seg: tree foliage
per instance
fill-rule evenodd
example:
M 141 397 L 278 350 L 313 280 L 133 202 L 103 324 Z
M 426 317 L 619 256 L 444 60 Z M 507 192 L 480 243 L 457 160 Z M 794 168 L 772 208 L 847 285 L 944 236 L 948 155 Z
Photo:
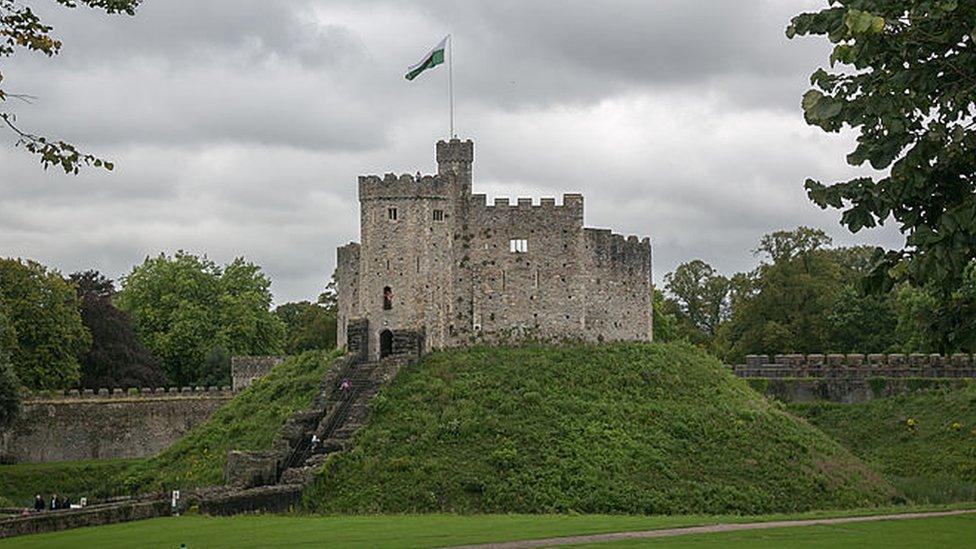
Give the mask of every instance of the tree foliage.
M 223 268 L 206 258 L 179 251 L 173 257 L 162 254 L 153 258 L 148 258 L 121 281 L 122 287 L 116 299 L 117 305 L 132 316 L 137 334 L 145 345 L 162 360 L 164 369 L 170 381 L 181 385 L 198 384 L 229 384 L 229 373 L 220 360 L 207 360 L 217 347 L 232 355 L 257 355 L 282 353 L 284 340 L 285 325 L 269 311 L 272 300 L 270 281 L 257 266 L 239 257 Z
M 90 388 L 111 387 L 155 387 L 165 385 L 166 379 L 159 361 L 138 339 L 130 316 L 111 302 L 116 292 L 113 282 L 96 271 L 88 271 L 73 274 L 68 278 L 74 285 L 80 300 L 81 317 L 92 338 L 91 348 L 81 357 L 81 386 Z
M 697 259 L 678 266 L 674 272 L 665 275 L 665 287 L 675 300 L 678 307 L 678 318 L 687 321 L 696 329 L 706 336 L 714 336 L 720 322 L 727 316 L 728 310 L 727 298 L 730 290 L 730 283 L 728 279 L 715 271 L 712 267 L 703 261 Z
M 835 133 L 846 125 L 858 131 L 857 145 L 846 160 L 857 167 L 866 163 L 883 174 L 827 184 L 807 179 L 808 196 L 819 206 L 843 209 L 841 223 L 854 232 L 893 220 L 907 239 L 901 250 L 877 251 L 876 264 L 866 284 L 876 290 L 887 291 L 900 281 L 927 288 L 938 301 L 932 320 L 943 353 L 962 347 L 975 323 L 971 314 L 976 304 L 965 300 L 965 277 L 976 256 L 976 69 L 976 2 L 952 0 L 832 0 L 825 10 L 797 15 L 787 29 L 787 35 L 824 35 L 835 45 L 830 58 L 831 70 L 818 69 L 811 77 L 812 88 L 803 97 L 802 105 L 807 123 Z
M 292 356 L 308 350 L 328 350 L 336 347 L 336 323 L 335 308 L 331 309 L 326 305 L 305 301 L 282 304 L 275 309 L 275 314 L 286 326 L 285 352 Z
M 19 414 L 21 405 L 20 392 L 20 383 L 14 372 L 9 356 L 14 344 L 13 331 L 1 305 L 0 307 L 0 431 L 10 426 Z
M 730 355 L 739 359 L 747 353 L 776 352 L 824 352 L 830 345 L 827 317 L 842 285 L 841 269 L 830 253 L 822 248 L 831 242 L 822 232 L 816 239 L 809 238 L 817 232 L 802 227 L 792 232 L 780 231 L 764 237 L 757 252 L 767 255 L 770 262 L 761 263 L 755 274 L 754 294 L 739 301 L 739 307 L 734 310 L 728 327 L 729 333 L 727 338 L 731 345 Z
M 667 299 L 660 290 L 654 288 L 653 292 L 652 311 L 653 316 L 652 321 L 654 341 L 663 343 L 677 341 L 682 338 L 679 333 L 678 320 L 675 314 L 671 312 Z
M 11 353 L 14 370 L 21 382 L 29 389 L 62 389 L 74 385 L 80 377 L 79 357 L 87 351 L 91 338 L 81 319 L 79 311 L 79 299 L 73 288 L 57 273 L 32 260 L 0 259 L 0 301 L 5 309 L 16 338 L 16 345 Z
M 62 43 L 53 33 L 53 27 L 46 25 L 24 0 L 0 0 L 0 57 L 10 57 L 19 47 L 51 57 L 59 53 Z M 58 166 L 67 173 L 77 174 L 83 165 L 113 170 L 113 163 L 79 151 L 75 146 L 62 140 L 36 135 L 20 128 L 15 114 L 3 108 L 0 112 L 0 119 L 18 138 L 17 144 L 38 157 L 43 167 Z M 134 14 L 140 0 L 54 0 L 66 8 L 75 8 L 80 4 L 112 14 Z M 0 105 L 11 98 L 29 102 L 34 98 L 24 94 L 10 94 L 0 87 Z M 0 86 L 5 76 L 0 71 Z

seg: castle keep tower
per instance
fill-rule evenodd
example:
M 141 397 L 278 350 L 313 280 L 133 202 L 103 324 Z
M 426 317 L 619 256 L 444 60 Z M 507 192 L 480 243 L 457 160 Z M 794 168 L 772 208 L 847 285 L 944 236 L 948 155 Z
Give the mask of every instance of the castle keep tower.
M 538 205 L 525 197 L 510 205 L 509 199 L 497 199 L 488 206 L 485 195 L 472 193 L 473 142 L 454 139 L 437 143 L 438 175 L 417 177 L 409 175 L 361 176 L 359 182 L 361 241 L 338 248 L 336 279 L 338 294 L 338 339 L 340 346 L 363 351 L 372 359 L 391 355 L 416 353 L 480 341 L 501 342 L 523 338 L 603 340 L 650 340 L 652 336 L 651 248 L 649 238 L 623 237 L 607 230 L 583 228 L 583 196 L 566 193 L 560 206 L 553 198 L 543 198 Z

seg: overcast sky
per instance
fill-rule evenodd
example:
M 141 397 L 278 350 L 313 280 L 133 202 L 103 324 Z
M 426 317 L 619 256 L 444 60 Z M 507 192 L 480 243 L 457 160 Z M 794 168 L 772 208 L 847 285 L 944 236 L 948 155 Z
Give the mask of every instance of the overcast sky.
M 844 163 L 853 135 L 825 134 L 804 124 L 799 104 L 810 73 L 826 62 L 830 46 L 820 38 L 785 39 L 784 29 L 793 14 L 825 6 L 825 0 L 444 1 L 146 0 L 135 17 L 109 16 L 85 9 L 65 10 L 47 1 L 26 2 L 49 20 L 65 44 L 53 60 L 22 50 L 3 64 L 5 90 L 39 97 L 30 105 L 7 102 L 25 128 L 67 139 L 116 163 L 115 172 L 90 170 L 76 177 L 41 169 L 36 159 L 13 146 L 13 134 L 0 135 L 0 256 L 29 257 L 68 273 L 93 267 L 117 279 L 149 255 L 185 249 L 224 263 L 241 254 L 264 267 L 278 302 L 316 298 L 333 272 L 336 246 L 358 239 L 357 174 L 435 172 L 434 143 L 448 133 L 446 65 L 407 83 L 404 70 L 449 32 L 455 34 L 456 133 L 475 142 L 474 190 L 494 197 L 561 196 L 563 192 L 584 192 L 586 225 L 653 237 L 655 282 L 680 263 L 699 257 L 726 273 L 753 268 L 756 243 L 764 233 L 803 224 L 826 229 L 839 244 L 868 243 L 896 246 L 903 240 L 893 228 L 851 235 L 838 225 L 839 212 L 820 210 L 806 198 L 802 183 L 808 176 L 829 181 L 856 173 Z

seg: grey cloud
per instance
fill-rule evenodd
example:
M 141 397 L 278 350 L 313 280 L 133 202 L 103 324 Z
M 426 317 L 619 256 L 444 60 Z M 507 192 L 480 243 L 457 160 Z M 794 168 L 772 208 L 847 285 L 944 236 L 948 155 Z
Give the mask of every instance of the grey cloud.
M 68 139 L 116 161 L 115 172 L 89 171 L 76 178 L 40 170 L 35 159 L 11 147 L 12 135 L 0 135 L 0 256 L 30 256 L 67 272 L 95 267 L 116 278 L 147 256 L 183 248 L 223 262 L 242 254 L 261 265 L 273 279 L 277 301 L 315 298 L 334 269 L 335 246 L 358 238 L 357 174 L 435 170 L 433 144 L 446 133 L 446 73 L 440 68 L 408 84 L 401 71 L 449 30 L 457 37 L 457 120 L 461 135 L 476 140 L 475 190 L 499 196 L 551 196 L 578 190 L 586 194 L 586 224 L 654 238 L 657 280 L 679 263 L 699 256 L 727 273 L 755 265 L 750 251 L 764 232 L 804 224 L 825 227 L 842 243 L 873 242 L 895 245 L 902 239 L 892 228 L 849 236 L 837 225 L 838 213 L 820 211 L 806 199 L 801 183 L 806 176 L 831 180 L 856 173 L 842 162 L 852 136 L 823 134 L 804 125 L 798 106 L 809 73 L 825 61 L 829 45 L 817 40 L 786 41 L 782 31 L 791 15 L 821 4 L 821 0 L 550 2 L 458 2 L 201 0 L 193 3 L 148 0 L 134 19 L 39 4 L 66 42 L 62 56 L 47 60 L 21 51 L 4 66 L 5 87 L 41 96 L 33 106 L 12 104 L 27 127 Z

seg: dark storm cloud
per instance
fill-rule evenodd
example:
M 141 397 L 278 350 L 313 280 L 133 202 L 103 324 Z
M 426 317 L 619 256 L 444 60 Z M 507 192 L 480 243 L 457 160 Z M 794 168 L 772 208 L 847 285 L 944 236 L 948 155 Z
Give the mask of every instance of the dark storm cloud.
M 49 60 L 23 51 L 4 63 L 5 88 L 39 96 L 33 104 L 8 103 L 26 128 L 65 137 L 116 161 L 115 172 L 89 171 L 76 178 L 42 170 L 22 150 L 0 147 L 0 256 L 33 257 L 67 272 L 95 267 L 117 277 L 147 256 L 183 248 L 223 262 L 243 254 L 270 273 L 278 301 L 315 298 L 334 269 L 335 246 L 358 238 L 356 174 L 434 170 L 433 143 L 446 132 L 446 74 L 442 67 L 408 84 L 402 70 L 449 31 L 456 35 L 456 105 L 459 133 L 476 141 L 475 190 L 499 196 L 556 196 L 576 190 L 586 194 L 586 224 L 654 237 L 657 280 L 678 263 L 700 256 L 726 272 L 750 268 L 756 262 L 750 251 L 764 232 L 806 224 L 827 228 L 844 243 L 859 241 L 899 242 L 891 229 L 852 238 L 837 227 L 837 213 L 820 211 L 805 198 L 801 183 L 807 176 L 831 180 L 856 173 L 842 163 L 851 135 L 825 135 L 804 125 L 797 105 L 810 73 L 826 59 L 830 46 L 818 40 L 787 40 L 782 32 L 792 14 L 821 6 L 821 0 L 497 1 L 472 2 L 203 0 L 192 2 L 147 0 L 133 19 L 35 2 L 65 43 L 61 56 Z M 3 145 L 14 142 L 10 133 L 0 135 Z

